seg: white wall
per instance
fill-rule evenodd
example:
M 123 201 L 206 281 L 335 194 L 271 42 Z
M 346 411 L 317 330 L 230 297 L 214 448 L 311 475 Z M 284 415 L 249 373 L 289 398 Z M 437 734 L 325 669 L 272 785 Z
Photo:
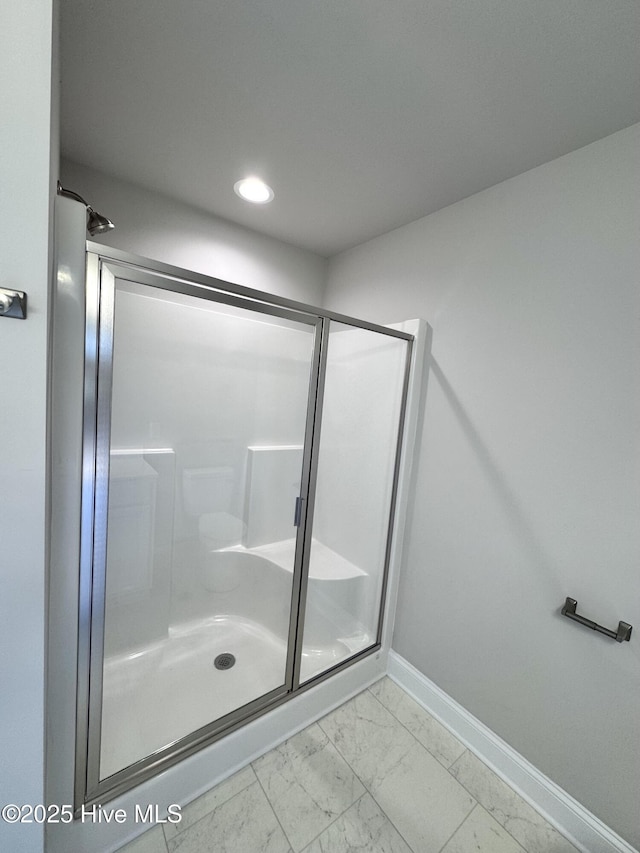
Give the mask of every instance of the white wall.
M 323 297 L 327 261 L 310 251 L 300 249 L 213 216 L 165 196 L 151 192 L 72 162 L 63 160 L 61 167 L 61 180 L 64 186 L 77 192 L 101 213 L 113 221 L 116 226 L 114 230 L 91 239 L 105 245 L 232 282 L 314 305 L 319 305 Z
M 2 589 L 0 596 L 1 699 L 0 704 L 0 803 L 41 803 L 44 799 L 44 703 L 46 512 L 46 427 L 48 310 L 50 269 L 50 158 L 58 153 L 52 128 L 52 56 L 53 0 L 34 0 L 26 4 L 3 4 L 0 61 L 0 188 L 0 286 L 27 291 L 30 311 L 26 321 L 0 318 L 0 361 L 2 368 L 0 415 L 1 466 L 0 471 L 0 574 Z M 28 853 L 42 850 L 43 826 L 0 823 L 0 849 Z
M 640 476 L 640 306 L 639 181 L 640 124 L 333 258 L 330 267 L 326 306 L 383 323 L 423 315 L 434 330 L 415 497 L 406 550 L 393 645 L 396 650 L 627 840 L 640 846 L 637 806 L 640 772 L 635 745 L 640 741 Z M 630 643 L 617 644 L 558 615 L 566 595 L 578 599 L 578 611 L 612 628 L 622 619 L 635 625 Z

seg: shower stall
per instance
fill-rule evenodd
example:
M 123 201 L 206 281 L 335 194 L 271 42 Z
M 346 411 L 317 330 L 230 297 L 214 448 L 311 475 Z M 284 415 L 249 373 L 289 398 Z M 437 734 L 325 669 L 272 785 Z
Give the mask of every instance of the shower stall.
M 75 808 L 113 798 L 380 650 L 413 338 L 407 331 L 374 325 L 88 243 L 87 257 L 75 782 Z

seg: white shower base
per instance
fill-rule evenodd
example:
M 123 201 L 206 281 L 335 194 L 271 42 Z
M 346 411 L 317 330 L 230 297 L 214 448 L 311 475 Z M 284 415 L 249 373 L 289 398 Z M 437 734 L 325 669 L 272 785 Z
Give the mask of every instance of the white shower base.
M 167 638 L 130 654 L 118 655 L 106 660 L 104 665 L 101 776 L 106 777 L 284 684 L 286 653 L 285 643 L 262 626 L 237 616 L 213 618 L 169 629 Z M 219 670 L 214 667 L 215 656 L 227 652 L 234 654 L 237 663 L 230 669 Z
M 130 653 L 105 658 L 103 673 L 103 706 L 101 752 L 101 778 L 105 778 L 284 684 L 287 644 L 267 628 L 253 621 L 235 615 L 208 618 L 170 628 L 166 638 Z M 355 646 L 342 640 L 322 648 L 309 647 L 303 651 L 302 680 L 339 662 L 362 648 L 362 637 Z M 237 658 L 233 667 L 223 670 L 215 669 L 214 660 L 221 653 L 231 653 Z

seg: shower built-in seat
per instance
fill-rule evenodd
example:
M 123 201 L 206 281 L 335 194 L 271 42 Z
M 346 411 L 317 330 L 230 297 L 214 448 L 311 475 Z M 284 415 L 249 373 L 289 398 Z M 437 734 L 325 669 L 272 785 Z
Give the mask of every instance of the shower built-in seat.
M 263 598 L 269 599 L 269 584 L 280 586 L 283 580 L 282 573 L 290 576 L 293 570 L 296 541 L 295 537 L 260 545 L 246 545 L 257 538 L 255 531 L 262 527 L 261 511 L 256 499 L 244 502 L 251 507 L 248 524 L 229 512 L 234 493 L 236 477 L 233 467 L 188 468 L 183 470 L 183 507 L 188 516 L 198 518 L 200 577 L 204 589 L 215 594 L 233 593 L 244 584 L 247 596 L 256 596 L 256 584 L 262 588 Z M 311 544 L 312 557 L 308 581 L 308 598 L 314 605 L 307 609 L 305 643 L 309 655 L 317 657 L 349 652 L 351 644 L 361 648 L 365 639 L 362 626 L 357 618 L 358 602 L 366 601 L 367 573 L 330 548 L 314 538 Z M 248 478 L 247 488 L 259 481 L 254 464 L 254 476 Z M 286 529 L 286 506 L 280 531 Z M 279 448 L 263 448 L 273 455 Z M 247 612 L 252 607 L 247 599 Z M 249 452 L 255 452 L 259 448 L 249 448 Z M 256 579 L 256 571 L 262 576 Z

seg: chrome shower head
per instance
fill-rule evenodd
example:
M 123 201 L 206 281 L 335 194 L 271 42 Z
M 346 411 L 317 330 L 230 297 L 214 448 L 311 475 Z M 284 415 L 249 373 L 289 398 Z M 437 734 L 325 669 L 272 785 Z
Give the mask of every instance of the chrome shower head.
M 87 206 L 88 219 L 87 224 L 87 229 L 90 235 L 102 234 L 115 228 L 114 223 L 94 210 L 91 206 Z
M 81 196 L 73 191 L 65 189 L 58 180 L 57 185 L 57 194 L 69 198 L 76 200 L 85 205 L 87 212 L 87 230 L 91 236 L 104 233 L 115 228 L 114 223 L 94 210 Z

